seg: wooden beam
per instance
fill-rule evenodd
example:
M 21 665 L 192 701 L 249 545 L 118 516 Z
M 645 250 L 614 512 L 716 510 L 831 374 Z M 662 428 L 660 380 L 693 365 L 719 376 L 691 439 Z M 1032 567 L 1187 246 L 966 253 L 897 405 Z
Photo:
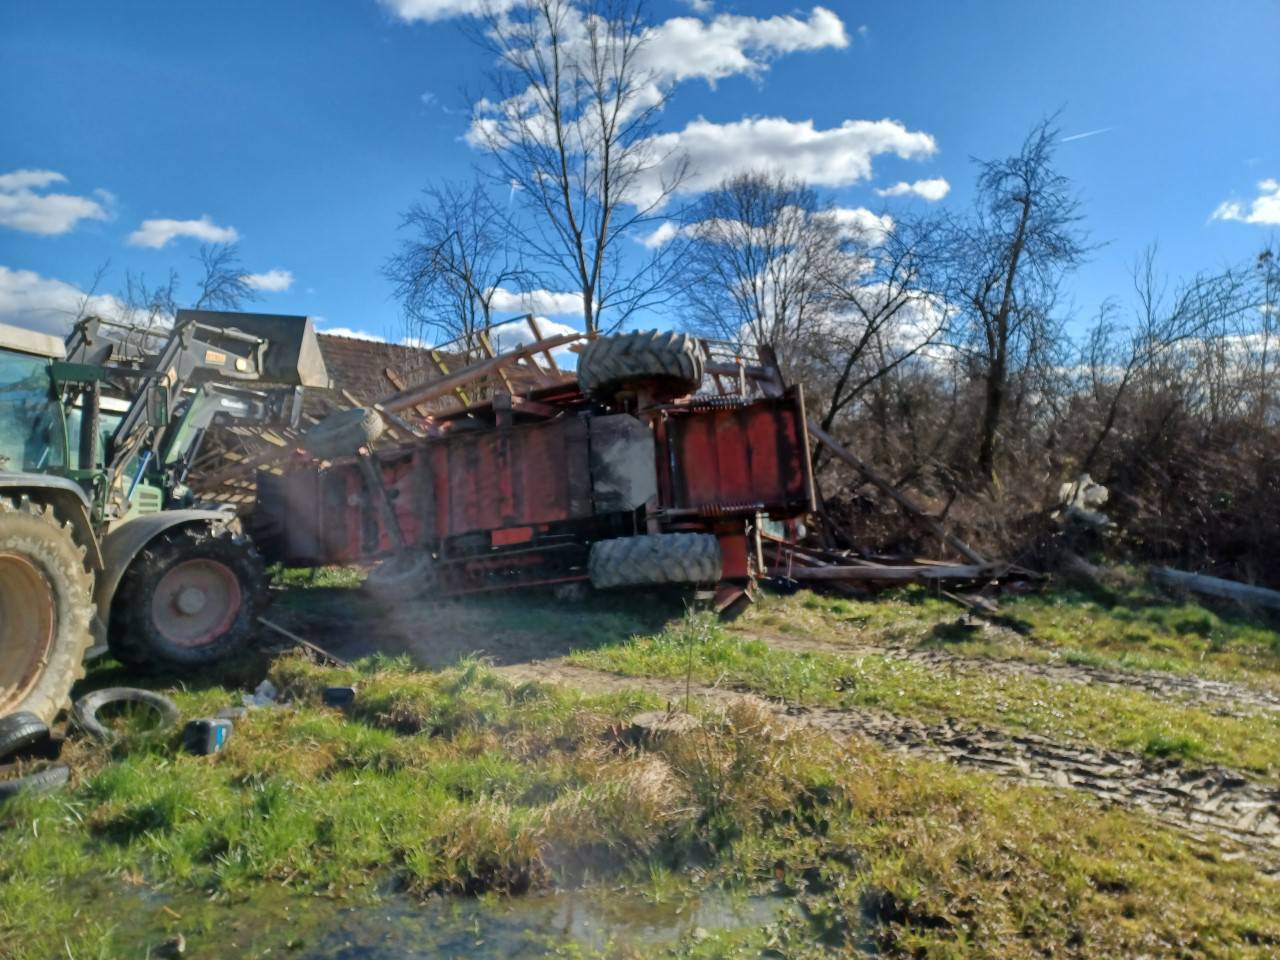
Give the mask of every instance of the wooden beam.
M 1151 578 L 1163 586 L 1186 590 L 1221 599 L 1225 599 L 1247 604 L 1280 609 L 1280 592 L 1266 588 L 1250 585 L 1215 577 L 1183 571 L 1167 567 L 1153 567 L 1150 571 Z
M 829 448 L 838 458 L 858 471 L 861 475 L 891 498 L 910 516 L 974 564 L 987 566 L 988 560 L 959 538 L 947 531 L 944 526 L 928 514 L 875 469 L 841 444 L 811 419 L 808 424 L 809 434 Z

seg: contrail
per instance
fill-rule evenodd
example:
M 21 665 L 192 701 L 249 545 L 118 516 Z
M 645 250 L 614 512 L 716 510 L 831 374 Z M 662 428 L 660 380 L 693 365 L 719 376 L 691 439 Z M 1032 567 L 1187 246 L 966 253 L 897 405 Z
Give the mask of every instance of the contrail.
M 1059 142 L 1064 143 L 1082 139 L 1105 133 L 1113 129 L 1112 127 L 1106 127 L 1064 137 L 1061 138 Z

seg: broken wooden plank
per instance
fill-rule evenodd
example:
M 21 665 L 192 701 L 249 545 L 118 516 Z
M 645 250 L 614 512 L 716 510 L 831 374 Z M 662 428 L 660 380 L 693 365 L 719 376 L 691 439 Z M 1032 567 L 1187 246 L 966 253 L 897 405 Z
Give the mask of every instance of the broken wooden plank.
M 840 459 L 855 469 L 870 482 L 891 498 L 910 516 L 974 564 L 985 565 L 989 562 L 979 553 L 959 538 L 947 531 L 944 526 L 928 514 L 874 468 L 848 449 L 810 419 L 808 426 L 810 435 L 825 445 Z

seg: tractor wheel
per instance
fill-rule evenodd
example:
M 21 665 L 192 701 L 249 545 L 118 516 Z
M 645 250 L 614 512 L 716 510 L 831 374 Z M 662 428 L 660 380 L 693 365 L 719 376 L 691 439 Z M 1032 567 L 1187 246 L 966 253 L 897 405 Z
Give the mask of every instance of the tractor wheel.
M 714 584 L 720 580 L 722 567 L 721 553 L 717 538 L 708 534 L 686 533 L 644 535 L 600 541 L 593 544 L 590 551 L 588 566 L 592 585 L 598 589 L 633 586 L 673 584 Z
M 586 345 L 578 359 L 578 380 L 585 393 L 609 399 L 619 392 L 645 388 L 658 403 L 695 392 L 702 382 L 704 367 L 697 340 L 685 334 L 669 331 L 650 330 L 597 338 Z
M 302 440 L 303 448 L 314 457 L 321 459 L 332 459 L 354 455 L 360 447 L 373 443 L 381 436 L 386 427 L 381 415 L 375 409 L 359 407 L 332 414 L 307 431 Z
M 213 663 L 243 650 L 255 628 L 265 576 L 262 560 L 248 539 L 227 526 L 195 525 L 169 531 L 149 543 L 132 562 L 115 594 L 108 640 L 112 654 L 126 663 L 194 667 Z
M 25 710 L 49 725 L 68 702 L 73 683 L 84 675 L 83 658 L 91 643 L 93 575 L 86 569 L 84 547 L 76 542 L 71 525 L 60 523 L 51 508 L 23 499 L 16 501 L 0 496 L 0 716 Z

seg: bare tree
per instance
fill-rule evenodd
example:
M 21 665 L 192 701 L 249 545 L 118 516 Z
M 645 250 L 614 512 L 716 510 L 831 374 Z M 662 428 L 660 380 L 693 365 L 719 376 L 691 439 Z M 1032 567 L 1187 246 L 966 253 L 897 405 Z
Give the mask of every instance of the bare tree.
M 828 278 L 836 272 L 841 254 L 840 233 L 835 219 L 825 215 L 814 191 L 797 179 L 778 173 L 750 172 L 729 178 L 687 211 L 683 231 L 688 240 L 682 258 L 682 289 L 691 325 L 711 335 L 732 340 L 746 340 L 773 347 L 787 364 L 802 335 L 826 305 Z
M 195 258 L 201 265 L 202 273 L 197 283 L 197 297 L 193 304 L 195 309 L 227 310 L 232 311 L 240 309 L 244 304 L 258 300 L 260 295 L 247 282 L 240 259 L 238 243 L 226 244 L 204 244 Z
M 998 437 L 1009 401 L 1011 380 L 1019 371 L 1035 368 L 1062 339 L 1055 315 L 1057 295 L 1063 276 L 1081 263 L 1088 250 L 1080 227 L 1080 204 L 1066 177 L 1054 169 L 1054 150 L 1060 134 L 1052 117 L 1035 125 L 1016 156 L 980 164 L 975 211 L 966 219 L 953 218 L 946 236 L 951 253 L 953 285 L 949 299 L 965 322 L 959 329 L 964 335 L 959 345 L 967 350 L 983 388 L 977 460 L 978 470 L 989 479 L 994 473 Z
M 424 191 L 425 199 L 414 203 L 402 218 L 402 229 L 411 232 L 383 270 L 401 303 L 409 338 L 433 343 L 462 337 L 471 348 L 474 333 L 492 322 L 494 298 L 503 285 L 524 286 L 527 273 L 517 259 L 506 220 L 479 182 L 468 186 L 448 182 Z
M 940 341 L 951 319 L 945 300 L 934 292 L 931 271 L 940 256 L 931 243 L 936 231 L 932 221 L 900 221 L 881 236 L 864 229 L 842 237 L 840 257 L 823 259 L 821 282 L 825 321 L 811 334 L 806 355 L 819 373 L 817 381 L 826 387 L 822 426 L 827 430 L 871 386 Z
M 482 40 L 500 62 L 490 81 L 495 95 L 476 102 L 469 139 L 493 155 L 497 180 L 509 187 L 531 216 L 523 240 L 555 283 L 571 283 L 581 292 L 586 330 L 595 331 L 607 313 L 615 324 L 639 308 L 670 296 L 666 273 L 671 251 L 662 248 L 637 266 L 632 251 L 622 249 L 624 238 L 655 218 L 684 176 L 684 167 L 654 142 L 654 123 L 667 98 L 659 77 L 644 66 L 643 52 L 650 32 L 637 0 L 590 0 L 584 7 L 569 0 L 525 0 L 514 7 L 487 15 Z

